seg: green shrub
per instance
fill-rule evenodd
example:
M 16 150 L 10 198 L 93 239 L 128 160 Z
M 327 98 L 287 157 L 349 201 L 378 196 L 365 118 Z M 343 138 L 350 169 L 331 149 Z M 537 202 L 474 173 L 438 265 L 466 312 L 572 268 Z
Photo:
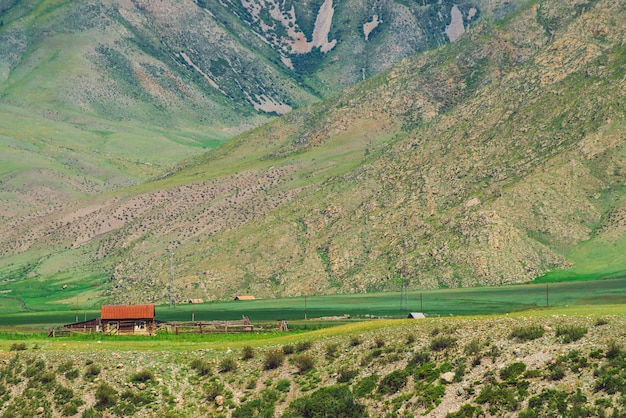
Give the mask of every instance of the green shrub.
M 414 334 L 410 333 L 406 335 L 406 344 L 409 345 L 414 344 L 416 340 L 416 338 Z
M 573 325 L 571 326 L 558 326 L 556 330 L 556 336 L 561 338 L 562 343 L 569 343 L 574 342 L 582 338 L 587 332 L 587 328 L 582 326 L 577 326 Z
M 224 396 L 224 385 L 216 381 L 212 381 L 204 385 L 204 394 L 207 400 L 213 402 L 217 396 Z
M 374 344 L 376 348 L 381 348 L 385 346 L 385 341 L 384 337 L 380 336 L 376 336 L 375 341 L 374 339 Z
M 365 406 L 357 402 L 347 386 L 343 385 L 335 385 L 319 389 L 309 395 L 296 399 L 289 404 L 289 411 L 293 416 L 306 417 L 320 417 L 361 418 L 367 415 L 367 410 Z
M 485 384 L 476 400 L 477 404 L 489 404 L 489 410 L 492 415 L 498 415 L 503 411 L 509 411 L 511 412 L 517 410 L 519 403 L 516 397 L 513 388 L 495 384 Z
M 615 359 L 617 358 L 621 355 L 622 351 L 622 347 L 614 340 L 612 340 L 608 342 L 607 346 L 607 350 L 605 356 L 608 359 Z
M 291 361 L 292 361 L 294 365 L 298 368 L 300 374 L 310 370 L 314 368 L 315 362 L 313 357 L 309 354 L 300 354 L 293 357 Z
M 340 383 L 348 383 L 352 381 L 352 379 L 358 375 L 359 371 L 355 369 L 349 369 L 344 367 L 339 370 L 339 373 L 337 378 L 337 382 Z
M 408 372 L 405 370 L 395 370 L 382 378 L 378 386 L 377 392 L 383 394 L 383 395 L 396 393 L 406 385 L 408 380 Z
M 416 382 L 416 392 L 419 404 L 426 408 L 426 413 L 430 412 L 440 404 L 445 394 L 445 387 L 442 385 L 435 385 L 428 383 L 420 382 Z
M 282 350 L 283 354 L 288 355 L 290 355 L 294 353 L 295 351 L 295 347 L 292 345 L 290 344 L 282 346 Z
M 22 351 L 27 350 L 27 347 L 25 343 L 21 342 L 15 342 L 17 343 L 12 343 L 10 347 L 10 351 Z
M 77 369 L 73 369 L 68 371 L 64 374 L 65 378 L 71 381 L 72 381 L 78 377 L 79 375 L 79 370 Z
M 207 376 L 212 374 L 212 369 L 210 363 L 203 359 L 197 358 L 190 363 L 190 367 L 200 376 Z
M 144 383 L 155 380 L 155 376 L 152 371 L 147 369 L 143 369 L 143 370 L 133 374 L 129 377 L 130 382 L 137 383 Z
M 221 373 L 225 373 L 233 371 L 237 369 L 237 364 L 233 357 L 225 357 L 220 361 L 219 366 L 219 372 Z
M 250 346 L 244 346 L 242 349 L 242 360 L 248 360 L 254 358 L 254 349 Z
M 360 398 L 364 397 L 370 394 L 374 389 L 380 377 L 375 374 L 369 376 L 362 379 L 354 385 L 354 395 Z
M 96 405 L 96 409 L 103 409 L 108 408 L 113 406 L 117 403 L 118 399 L 118 394 L 117 390 L 107 383 L 103 381 L 97 388 L 95 393 Z
M 464 353 L 468 356 L 476 356 L 480 353 L 481 345 L 478 339 L 472 339 L 464 348 Z
M 595 326 L 601 326 L 609 324 L 609 321 L 607 319 L 603 318 L 598 318 L 595 323 Z
M 469 404 L 464 404 L 457 412 L 451 413 L 446 414 L 445 418 L 474 418 L 483 415 L 482 407 Z
M 434 351 L 442 351 L 447 349 L 455 345 L 456 339 L 452 337 L 444 336 L 439 336 L 441 337 L 436 337 L 431 340 L 430 349 Z
M 566 373 L 565 365 L 563 364 L 562 360 L 557 360 L 549 365 L 547 369 L 548 369 L 548 375 L 547 375 L 550 380 L 556 381 L 560 380 L 564 378 Z
M 289 391 L 291 387 L 291 381 L 288 379 L 280 379 L 276 384 L 276 390 L 277 390 L 284 393 L 289 392 Z
M 74 365 L 73 361 L 70 360 L 62 363 L 57 366 L 57 371 L 60 373 L 65 373 L 73 369 Z
M 101 367 L 93 363 L 88 365 L 86 369 L 84 374 L 84 378 L 87 380 L 92 380 L 99 375 L 101 371 Z
M 418 381 L 422 380 L 426 382 L 431 383 L 437 380 L 442 372 L 439 369 L 435 367 L 435 364 L 431 362 L 427 362 L 418 367 L 413 370 L 413 375 L 415 380 Z
M 417 367 L 425 363 L 430 362 L 430 353 L 426 351 L 417 351 L 412 357 L 409 361 L 407 368 L 410 368 Z
M 531 325 L 529 326 L 525 326 L 514 328 L 510 334 L 510 338 L 518 341 L 519 342 L 526 342 L 540 338 L 545 334 L 545 330 L 542 326 L 538 325 Z
M 284 352 L 280 350 L 272 350 L 267 352 L 266 352 L 263 363 L 263 366 L 265 370 L 275 369 L 279 367 L 283 364 L 284 360 Z
M 326 345 L 325 350 L 325 354 L 327 359 L 332 359 L 336 357 L 337 355 L 338 350 L 339 346 L 337 343 L 331 343 Z
M 303 341 L 299 341 L 295 346 L 295 350 L 297 353 L 301 353 L 308 350 L 312 347 L 312 343 L 310 340 L 307 340 Z
M 509 365 L 504 368 L 500 371 L 500 378 L 503 380 L 508 381 L 517 379 L 526 369 L 525 363 L 521 362 L 517 362 Z
M 279 394 L 277 392 L 267 389 L 266 389 L 261 392 L 261 397 L 242 404 L 235 409 L 232 414 L 232 418 L 237 418 L 264 417 L 271 418 L 275 416 L 275 405 L 279 398 Z
M 349 344 L 351 347 L 355 347 L 360 345 L 362 342 L 362 341 L 359 336 L 351 336 L 350 339 Z

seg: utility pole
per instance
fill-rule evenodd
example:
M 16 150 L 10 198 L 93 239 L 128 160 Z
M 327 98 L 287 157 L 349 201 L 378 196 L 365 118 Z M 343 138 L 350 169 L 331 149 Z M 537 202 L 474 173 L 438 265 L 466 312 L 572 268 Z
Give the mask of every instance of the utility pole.
M 175 307 L 174 294 L 174 275 L 173 254 L 173 249 L 171 245 L 170 245 L 169 249 L 170 267 L 170 284 L 169 288 L 170 308 L 171 308 Z
M 305 293 L 304 298 L 304 319 L 307 320 L 307 296 Z
M 546 307 L 549 307 L 549 286 L 546 282 Z

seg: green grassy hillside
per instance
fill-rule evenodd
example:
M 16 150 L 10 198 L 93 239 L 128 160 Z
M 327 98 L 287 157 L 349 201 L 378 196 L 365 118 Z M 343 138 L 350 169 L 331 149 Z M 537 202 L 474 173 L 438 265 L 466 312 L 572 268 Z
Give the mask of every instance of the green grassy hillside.
M 114 302 L 169 300 L 170 251 L 172 247 L 176 299 L 228 299 L 241 292 L 267 297 L 397 290 L 403 280 L 410 289 L 506 284 L 530 281 L 551 271 L 573 269 L 561 277 L 623 277 L 624 153 L 624 77 L 626 66 L 619 5 L 607 1 L 575 2 L 540 1 L 520 10 L 509 19 L 484 21 L 452 45 L 410 58 L 328 101 L 299 109 L 239 137 L 213 151 L 186 161 L 177 170 L 135 187 L 68 204 L 54 210 L 10 219 L 1 229 L 3 290 L 26 288 L 31 280 L 50 283 L 49 287 L 77 278 L 93 284 Z

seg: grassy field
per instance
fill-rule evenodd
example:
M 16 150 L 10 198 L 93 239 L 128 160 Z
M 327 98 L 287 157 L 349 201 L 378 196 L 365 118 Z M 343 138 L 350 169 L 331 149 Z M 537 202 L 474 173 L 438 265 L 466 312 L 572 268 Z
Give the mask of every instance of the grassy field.
M 156 307 L 157 319 L 167 321 L 201 321 L 241 319 L 242 315 L 248 316 L 255 323 L 274 323 L 278 320 L 299 321 L 298 328 L 320 328 L 318 318 L 348 315 L 353 319 L 384 318 L 405 318 L 409 312 L 423 312 L 428 316 L 456 316 L 489 315 L 522 312 L 549 307 L 590 306 L 619 305 L 626 305 L 626 279 L 604 280 L 542 284 L 527 284 L 488 288 L 443 289 L 439 290 L 408 292 L 404 301 L 400 292 L 365 294 L 316 296 L 242 301 L 225 301 L 191 305 L 181 304 L 175 306 L 161 305 Z M 45 306 L 45 310 L 20 311 L 20 302 L 7 295 L 1 295 L 0 304 L 3 308 L 0 317 L 0 327 L 5 329 L 13 327 L 26 330 L 40 330 L 60 325 L 97 317 L 100 309 L 90 305 L 87 309 L 81 300 L 63 305 Z

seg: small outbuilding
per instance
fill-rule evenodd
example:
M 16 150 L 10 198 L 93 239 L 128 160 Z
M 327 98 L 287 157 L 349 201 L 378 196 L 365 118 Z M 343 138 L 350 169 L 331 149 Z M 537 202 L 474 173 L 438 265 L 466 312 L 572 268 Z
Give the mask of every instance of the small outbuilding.
M 200 304 L 204 303 L 204 300 L 200 298 L 191 298 L 193 299 L 189 299 L 188 303 L 191 304 Z
M 255 300 L 255 297 L 251 295 L 237 295 L 239 296 L 235 296 L 234 300 L 237 301 L 242 301 Z
M 101 315 L 100 319 L 103 332 L 109 334 L 125 334 L 154 335 L 156 331 L 155 309 L 153 304 L 145 305 L 105 305 L 101 307 Z
M 423 313 L 419 312 L 412 312 L 408 314 L 407 318 L 412 319 L 421 319 L 425 318 L 425 315 Z

